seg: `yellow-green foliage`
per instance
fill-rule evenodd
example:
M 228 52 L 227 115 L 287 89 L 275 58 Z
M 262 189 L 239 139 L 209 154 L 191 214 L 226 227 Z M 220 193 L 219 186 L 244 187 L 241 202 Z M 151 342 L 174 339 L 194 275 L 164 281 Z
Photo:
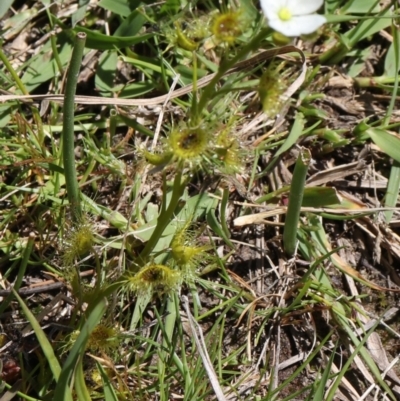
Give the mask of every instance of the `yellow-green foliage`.
M 94 242 L 94 229 L 88 218 L 82 217 L 81 221 L 77 222 L 71 227 L 67 229 L 64 237 L 63 246 L 63 257 L 64 267 L 69 267 L 74 264 L 75 260 L 83 257 L 89 253 L 92 249 Z
M 209 135 L 205 130 L 200 127 L 180 127 L 171 131 L 168 137 L 167 142 L 168 147 L 173 154 L 175 159 L 192 162 L 200 160 L 207 152 L 209 148 Z
M 174 270 L 167 266 L 159 264 L 151 264 L 142 268 L 139 272 L 134 275 L 129 275 L 126 280 L 128 288 L 139 296 L 149 297 L 150 295 L 155 293 L 159 296 L 175 291 L 179 291 L 182 281 L 182 276 L 180 272 L 176 270 Z
M 286 86 L 283 78 L 280 73 L 280 68 L 273 65 L 270 65 L 266 70 L 260 78 L 258 91 L 264 112 L 271 118 L 275 117 L 280 110 L 282 105 L 282 96 L 284 92 Z
M 211 31 L 215 38 L 217 43 L 222 42 L 226 43 L 229 45 L 233 44 L 237 39 L 243 32 L 244 28 L 244 23 L 241 11 L 235 12 L 229 12 L 218 14 L 214 19 L 211 27 Z

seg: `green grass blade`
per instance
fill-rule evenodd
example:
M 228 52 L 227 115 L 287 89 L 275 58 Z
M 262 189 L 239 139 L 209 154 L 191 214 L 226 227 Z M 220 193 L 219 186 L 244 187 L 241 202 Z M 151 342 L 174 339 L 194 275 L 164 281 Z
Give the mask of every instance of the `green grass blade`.
M 35 333 L 39 343 L 48 362 L 51 370 L 56 381 L 59 379 L 61 371 L 61 367 L 55 355 L 52 347 L 47 337 L 36 318 L 22 299 L 14 289 L 12 289 L 13 294 L 19 303 L 27 319 L 31 325 Z
M 389 133 L 385 130 L 377 128 L 370 128 L 365 131 L 371 138 L 374 143 L 385 153 L 400 163 L 400 139 L 396 136 Z
M 233 244 L 228 237 L 226 232 L 221 225 L 215 215 L 215 213 L 214 209 L 212 209 L 207 212 L 207 222 L 213 231 L 223 239 L 227 245 L 231 247 L 233 249 L 235 248 Z
M 320 380 L 317 386 L 313 399 L 313 401 L 319 401 L 324 399 L 324 394 L 327 383 L 329 379 L 331 369 L 336 352 L 336 350 L 337 346 L 335 346 L 332 352 L 328 362 L 327 366 L 324 367 L 324 370 Z
M 335 381 L 326 397 L 326 401 L 330 401 L 335 399 L 335 394 L 340 384 L 342 379 L 350 367 L 356 355 L 360 354 L 363 358 L 379 383 L 392 399 L 396 401 L 396 398 L 388 386 L 382 378 L 380 374 L 379 370 L 366 350 L 364 346 L 370 334 L 374 332 L 379 323 L 379 319 L 375 324 L 365 335 L 363 339 L 360 342 L 353 333 L 353 329 L 347 324 L 342 317 L 338 316 L 344 325 L 343 325 L 346 329 L 347 333 L 352 339 L 355 346 L 354 352 L 352 352 L 341 369 Z
M 54 400 L 71 400 L 70 389 L 70 380 L 75 370 L 75 368 L 79 358 L 82 357 L 85 350 L 85 347 L 91 333 L 105 312 L 107 303 L 104 297 L 93 309 L 84 324 L 74 344 L 62 369 L 54 394 Z
M 332 336 L 333 332 L 331 331 L 324 337 L 315 349 L 311 352 L 303 363 L 285 380 L 275 389 L 271 393 L 269 399 L 278 399 L 274 397 L 276 397 L 280 391 L 284 390 L 288 384 L 294 380 L 306 367 L 310 365 L 311 362 L 318 354 L 323 348 L 327 341 L 329 341 Z
M 118 401 L 118 397 L 107 374 L 101 364 L 97 362 L 97 367 L 101 375 L 103 384 L 104 397 L 104 401 Z
M 16 291 L 18 291 L 22 283 L 26 270 L 31 253 L 33 248 L 34 242 L 34 237 L 29 237 L 23 257 L 22 262 L 18 270 L 18 275 L 15 281 L 13 288 Z M 0 303 L 0 316 L 8 306 L 13 298 L 13 294 L 11 293 Z
M 302 149 L 297 160 L 294 171 L 289 196 L 289 202 L 285 224 L 283 235 L 283 241 L 285 252 L 291 256 L 294 254 L 296 246 L 298 224 L 300 215 L 300 211 L 302 204 L 307 171 L 311 158 L 310 152 L 306 149 Z
M 82 354 L 78 361 L 75 371 L 75 378 L 74 383 L 77 396 L 78 400 L 81 401 L 91 401 L 91 398 L 88 390 L 85 383 L 85 376 L 83 368 L 83 357 Z
M 400 186 L 400 164 L 398 161 L 394 161 L 391 169 L 387 189 L 385 197 L 385 207 L 396 207 Z M 394 211 L 389 210 L 384 212 L 385 220 L 387 224 L 391 221 Z
M 396 27 L 392 23 L 392 32 L 394 41 L 392 47 L 394 51 L 392 57 L 390 57 L 393 66 L 392 69 L 392 74 L 395 78 L 391 99 L 384 122 L 387 125 L 390 121 L 390 117 L 392 116 L 396 101 L 399 81 L 397 72 L 399 71 L 399 33 Z M 400 185 L 400 165 L 399 161 L 395 160 L 392 166 L 389 179 L 387 190 L 385 197 L 385 206 L 390 207 L 396 207 Z M 394 211 L 386 211 L 384 214 L 386 223 L 389 223 L 393 215 Z
M 176 294 L 171 294 L 165 298 L 167 303 L 166 307 L 166 311 L 167 315 L 165 319 L 165 324 L 163 328 L 163 339 L 162 346 L 159 351 L 159 358 L 157 367 L 158 369 L 158 375 L 160 383 L 160 401 L 167 401 L 169 397 L 168 396 L 169 383 L 166 380 L 167 364 L 169 360 L 170 356 L 171 345 L 173 342 L 173 335 L 176 322 L 177 313 L 179 302 L 178 298 Z

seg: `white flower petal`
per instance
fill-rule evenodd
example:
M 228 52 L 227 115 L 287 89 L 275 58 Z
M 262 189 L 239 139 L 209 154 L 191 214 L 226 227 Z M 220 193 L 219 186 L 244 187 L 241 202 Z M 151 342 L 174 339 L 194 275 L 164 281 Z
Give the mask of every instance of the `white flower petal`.
M 260 0 L 260 4 L 264 14 L 268 20 L 277 18 L 278 13 L 280 9 L 286 5 L 287 0 Z
M 318 10 L 322 5 L 323 4 L 323 0 L 287 0 L 286 2 L 286 6 L 292 13 L 292 14 L 297 16 L 300 15 L 304 15 L 311 14 Z
M 321 26 L 326 23 L 326 19 L 323 15 L 313 14 L 311 15 L 307 15 L 295 17 L 287 21 L 283 21 L 278 18 L 269 20 L 268 22 L 270 27 L 288 37 L 292 37 L 299 36 L 305 34 L 309 34 L 314 32 Z

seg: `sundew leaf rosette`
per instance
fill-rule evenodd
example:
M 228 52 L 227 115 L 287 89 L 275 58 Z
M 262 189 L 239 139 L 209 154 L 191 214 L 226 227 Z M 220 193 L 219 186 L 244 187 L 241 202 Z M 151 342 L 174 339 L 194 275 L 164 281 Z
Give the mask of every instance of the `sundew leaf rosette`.
M 171 131 L 167 140 L 168 147 L 173 154 L 175 159 L 182 161 L 193 162 L 200 161 L 207 152 L 209 147 L 209 134 L 201 127 L 180 127 Z
M 193 283 L 196 278 L 196 270 L 202 265 L 212 260 L 211 256 L 206 252 L 211 249 L 211 245 L 198 245 L 196 242 L 196 232 L 189 230 L 191 224 L 191 220 L 188 220 L 183 226 L 178 228 L 171 242 L 171 255 L 182 273 L 183 280 L 189 283 Z
M 64 238 L 63 247 L 63 257 L 64 267 L 69 267 L 73 265 L 76 259 L 78 259 L 88 254 L 92 250 L 95 241 L 94 232 L 94 227 L 91 221 L 86 215 L 82 215 L 77 222 L 72 225 L 72 227 L 68 227 L 68 230 Z
M 211 31 L 218 42 L 223 42 L 229 45 L 233 44 L 242 33 L 243 33 L 245 24 L 240 11 L 230 12 L 219 14 L 214 18 L 211 28 Z
M 150 300 L 153 294 L 156 294 L 159 298 L 164 294 L 168 294 L 172 292 L 179 292 L 183 280 L 181 272 L 177 270 L 174 270 L 167 266 L 159 264 L 150 264 L 150 265 L 143 267 L 139 272 L 134 275 L 127 277 L 127 287 L 139 297 L 143 297 Z

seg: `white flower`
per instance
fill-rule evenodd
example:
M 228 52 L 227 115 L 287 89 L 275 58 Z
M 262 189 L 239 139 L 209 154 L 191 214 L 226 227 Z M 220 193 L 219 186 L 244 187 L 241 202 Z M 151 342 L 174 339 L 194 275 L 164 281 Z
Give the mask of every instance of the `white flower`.
M 303 34 L 309 34 L 315 31 L 326 22 L 326 18 L 320 14 L 312 14 L 319 9 L 323 3 L 323 0 L 260 0 L 262 9 L 268 21 L 269 26 L 278 32 L 288 37 L 292 37 L 299 36 Z

